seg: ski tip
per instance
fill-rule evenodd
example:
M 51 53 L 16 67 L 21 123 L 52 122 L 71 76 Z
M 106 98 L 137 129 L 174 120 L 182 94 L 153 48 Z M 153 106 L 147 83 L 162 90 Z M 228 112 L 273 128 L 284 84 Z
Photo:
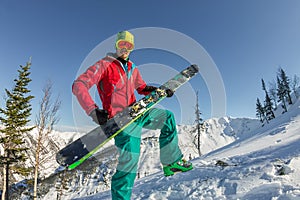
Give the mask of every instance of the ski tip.
M 193 68 L 197 73 L 199 70 L 199 66 L 196 64 L 193 64 L 189 67 Z

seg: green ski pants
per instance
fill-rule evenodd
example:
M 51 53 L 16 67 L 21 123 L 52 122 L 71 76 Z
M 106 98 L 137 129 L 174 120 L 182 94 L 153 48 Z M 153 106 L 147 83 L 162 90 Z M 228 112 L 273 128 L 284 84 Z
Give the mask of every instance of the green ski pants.
M 118 148 L 119 157 L 118 160 L 118 164 L 116 172 L 112 178 L 111 188 L 112 200 L 130 200 L 132 190 L 136 176 L 137 171 L 140 152 L 141 132 L 143 128 L 154 130 L 158 129 L 162 130 L 159 138 L 160 152 L 160 160 L 163 165 L 167 165 L 175 162 L 179 160 L 183 157 L 178 145 L 178 140 L 175 119 L 173 113 L 169 111 L 156 108 L 153 108 L 148 111 L 142 116 L 129 126 L 122 132 L 115 137 L 115 144 Z

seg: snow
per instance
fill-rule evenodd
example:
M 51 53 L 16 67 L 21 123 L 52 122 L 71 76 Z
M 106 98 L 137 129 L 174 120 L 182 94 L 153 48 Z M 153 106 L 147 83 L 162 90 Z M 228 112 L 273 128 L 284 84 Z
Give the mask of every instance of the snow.
M 133 189 L 132 199 L 139 200 L 149 199 L 153 200 L 162 199 L 174 200 L 178 199 L 205 200 L 245 199 L 258 200 L 262 199 L 279 200 L 289 200 L 300 199 L 300 99 L 290 106 L 287 113 L 281 114 L 281 109 L 275 113 L 276 118 L 263 126 L 255 119 L 226 117 L 214 118 L 205 121 L 206 130 L 201 134 L 201 157 L 198 156 L 198 152 L 192 142 L 196 134 L 194 125 L 178 125 L 179 145 L 187 160 L 191 157 L 194 169 L 185 173 L 179 173 L 169 177 L 164 177 L 159 160 L 159 148 L 158 141 L 159 131 L 150 131 L 144 130 L 142 136 L 140 161 L 139 166 L 139 174 Z M 110 181 L 116 167 L 117 157 L 112 141 L 96 155 L 101 157 L 98 163 L 85 161 L 89 168 L 84 171 L 79 169 L 72 171 L 67 182 L 68 186 L 63 192 L 63 199 L 89 200 L 100 199 L 111 199 L 110 192 Z M 81 136 L 83 133 L 54 131 L 50 137 L 61 147 Z M 59 183 L 56 178 L 46 186 L 47 190 L 40 199 L 47 200 L 56 199 L 58 192 L 57 187 Z M 44 170 L 40 172 L 43 177 L 49 177 L 58 167 L 54 158 L 45 164 Z M 220 166 L 215 164 L 220 160 L 226 162 L 229 166 Z M 24 194 L 19 199 L 29 199 L 28 195 Z
M 279 115 L 268 124 L 262 127 L 256 121 L 248 119 L 232 119 L 228 117 L 217 119 L 211 119 L 206 122 L 208 126 L 206 134 L 203 135 L 202 139 L 204 155 L 192 160 L 194 167 L 192 171 L 177 174 L 171 177 L 164 177 L 161 170 L 155 168 L 155 172 L 151 175 L 136 180 L 133 190 L 132 199 L 138 200 L 147 199 L 159 200 L 170 199 L 203 199 L 208 200 L 212 199 L 221 200 L 226 199 L 261 200 L 261 199 L 278 200 L 288 199 L 295 200 L 300 198 L 300 102 L 299 100 L 289 108 L 289 112 Z M 110 192 L 108 189 L 107 191 L 90 196 L 74 198 L 80 200 L 107 199 L 111 199 Z M 191 128 L 187 126 L 178 126 L 181 144 L 190 142 L 189 136 L 183 132 L 191 131 Z M 144 165 L 148 171 L 151 164 L 142 156 L 140 166 Z M 222 160 L 229 164 L 227 167 L 215 166 L 216 160 Z M 195 152 L 183 149 L 193 154 L 196 157 L 197 152 Z M 158 147 L 153 147 L 155 152 Z M 215 149 L 218 146 L 222 148 Z M 150 152 L 150 157 L 153 156 Z

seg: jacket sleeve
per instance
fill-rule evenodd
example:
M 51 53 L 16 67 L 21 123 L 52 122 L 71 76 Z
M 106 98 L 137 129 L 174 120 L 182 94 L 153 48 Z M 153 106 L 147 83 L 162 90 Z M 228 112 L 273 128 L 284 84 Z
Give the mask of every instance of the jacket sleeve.
M 145 81 L 143 80 L 141 75 L 138 69 L 136 67 L 135 71 L 136 69 L 135 83 L 135 87 L 138 93 L 139 94 L 143 95 L 147 95 L 151 92 L 147 91 L 144 90 L 146 86 L 147 86 Z
M 89 93 L 89 89 L 94 85 L 98 83 L 101 80 L 103 72 L 104 72 L 105 68 L 103 65 L 103 62 L 99 61 L 90 67 L 82 74 L 75 80 L 72 86 L 72 90 L 73 94 L 77 97 L 78 101 L 81 106 L 85 111 L 88 116 L 97 106 Z

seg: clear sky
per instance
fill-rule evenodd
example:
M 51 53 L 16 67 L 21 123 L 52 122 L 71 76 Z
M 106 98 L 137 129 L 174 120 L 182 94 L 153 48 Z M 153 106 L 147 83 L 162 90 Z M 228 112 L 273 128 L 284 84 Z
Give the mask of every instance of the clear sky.
M 92 50 L 103 41 L 111 37 L 121 30 L 131 30 L 148 27 L 163 28 L 181 33 L 199 43 L 210 56 L 220 73 L 226 94 L 226 114 L 235 117 L 255 117 L 255 103 L 257 97 L 263 98 L 260 79 L 264 78 L 267 83 L 275 78 L 278 67 L 281 66 L 289 76 L 300 75 L 300 1 L 294 0 L 263 0 L 191 1 L 143 1 L 53 0 L 49 1 L 29 0 L 0 0 L 0 96 L 4 95 L 4 88 L 10 89 L 13 85 L 13 80 L 17 75 L 18 66 L 27 62 L 32 55 L 31 81 L 30 88 L 36 97 L 33 101 L 34 115 L 42 93 L 41 89 L 49 78 L 54 84 L 53 92 L 54 96 L 59 95 L 62 101 L 60 125 L 74 125 L 73 118 L 71 84 L 76 77 L 82 63 Z M 169 52 L 157 50 L 146 49 L 142 51 L 132 52 L 131 58 L 138 66 L 150 63 L 156 63 L 169 66 L 178 71 L 190 63 Z M 199 98 L 200 108 L 205 119 L 212 117 L 211 109 L 212 101 L 207 84 L 199 74 L 190 84 L 194 91 L 199 91 Z M 188 119 L 180 116 L 177 104 L 185 104 L 182 100 L 175 98 L 169 101 L 165 101 L 162 106 L 172 110 L 176 115 L 178 122 L 190 123 L 193 119 Z M 180 44 L 184 41 L 173 40 L 175 44 Z M 0 105 L 3 106 L 3 98 L 0 98 Z M 147 81 L 151 82 L 151 77 L 147 76 Z M 165 81 L 171 76 L 166 74 Z M 137 43 L 142 38 L 136 38 Z M 99 54 L 99 59 L 105 56 Z M 213 81 L 215 77 L 208 78 Z

